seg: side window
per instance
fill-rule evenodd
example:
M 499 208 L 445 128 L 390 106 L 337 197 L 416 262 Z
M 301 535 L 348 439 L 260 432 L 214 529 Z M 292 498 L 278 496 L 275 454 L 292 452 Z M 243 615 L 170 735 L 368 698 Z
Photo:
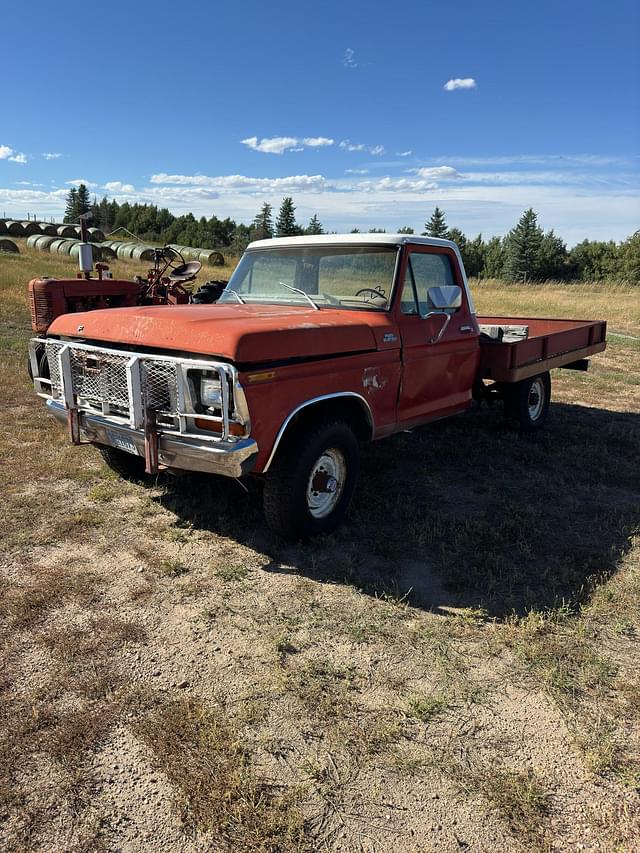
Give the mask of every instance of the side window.
M 428 291 L 430 287 L 456 284 L 449 256 L 444 254 L 414 252 L 409 257 L 401 297 L 401 309 L 403 313 L 413 315 L 426 313 L 433 308 L 428 299 Z

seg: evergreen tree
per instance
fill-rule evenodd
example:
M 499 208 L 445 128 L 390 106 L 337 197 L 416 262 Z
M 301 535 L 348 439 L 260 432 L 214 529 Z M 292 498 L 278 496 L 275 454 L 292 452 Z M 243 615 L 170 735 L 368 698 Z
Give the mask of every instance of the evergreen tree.
M 76 218 L 87 213 L 91 210 L 91 201 L 88 189 L 85 184 L 82 183 L 78 185 L 76 198 L 77 210 Z
M 282 202 L 276 223 L 276 236 L 280 237 L 296 235 L 301 232 L 295 221 L 295 208 L 292 197 L 285 197 Z
M 425 224 L 425 230 L 424 235 L 437 238 L 447 238 L 448 229 L 446 223 L 444 212 L 438 207 L 436 206 L 430 219 Z
M 501 276 L 505 261 L 505 255 L 504 242 L 502 238 L 496 236 L 490 239 L 485 246 L 483 254 L 483 260 L 482 275 L 487 278 L 498 278 Z
M 541 279 L 557 279 L 569 277 L 570 270 L 568 266 L 568 254 L 564 241 L 551 230 L 543 235 L 540 245 L 538 261 L 538 277 Z
M 368 233 L 386 233 L 386 229 L 382 228 L 374 228 L 376 227 L 368 229 Z
M 397 233 L 402 234 L 410 235 L 415 233 L 413 228 L 409 226 L 403 226 L 398 229 Z
M 70 223 L 76 220 L 78 215 L 77 210 L 77 191 L 73 186 L 69 191 L 67 195 L 64 217 L 63 221 L 66 223 Z
M 253 222 L 253 239 L 268 239 L 273 238 L 274 232 L 272 214 L 272 206 L 265 202 Z
M 506 257 L 503 273 L 507 279 L 514 281 L 538 279 L 540 271 L 540 253 L 543 236 L 542 230 L 537 223 L 537 214 L 530 208 L 524 212 L 517 225 L 508 234 L 505 243 Z
M 305 233 L 309 235 L 319 235 L 325 233 L 323 227 L 318 218 L 317 214 L 314 214 L 311 218 L 307 227 Z
M 473 277 L 479 277 L 483 271 L 485 252 L 486 248 L 481 234 L 478 234 L 476 238 L 471 241 L 467 241 L 466 247 L 465 268 L 468 276 Z

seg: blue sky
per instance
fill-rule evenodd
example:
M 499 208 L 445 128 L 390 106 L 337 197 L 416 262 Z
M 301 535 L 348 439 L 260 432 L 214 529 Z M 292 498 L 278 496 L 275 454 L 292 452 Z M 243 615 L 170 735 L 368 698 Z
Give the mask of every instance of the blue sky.
M 545 229 L 554 228 L 570 245 L 582 239 L 622 239 L 640 227 L 640 5 L 637 0 L 504 2 L 406 2 L 396 7 L 368 2 L 273 3 L 138 2 L 102 7 L 60 1 L 54 4 L 4 4 L 0 37 L 4 80 L 0 113 L 0 215 L 60 216 L 69 186 L 83 179 L 97 196 L 156 203 L 178 213 L 189 211 L 249 222 L 265 200 L 278 207 L 283 196 L 292 194 L 303 225 L 314 212 L 329 230 L 411 225 L 419 232 L 436 204 L 445 210 L 448 223 L 470 234 L 505 234 L 527 206 L 534 206 Z

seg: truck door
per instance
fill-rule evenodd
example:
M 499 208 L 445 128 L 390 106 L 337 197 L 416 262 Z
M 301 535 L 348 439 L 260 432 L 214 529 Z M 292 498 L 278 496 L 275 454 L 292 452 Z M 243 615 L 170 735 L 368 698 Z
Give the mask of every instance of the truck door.
M 404 425 L 409 426 L 464 410 L 470 404 L 479 356 L 479 334 L 475 316 L 471 313 L 462 276 L 455 252 L 445 247 L 423 245 L 408 247 L 401 272 L 400 298 L 396 300 L 395 310 L 401 334 L 403 359 L 401 387 L 398 406 L 398 421 Z M 458 285 L 462 290 L 461 306 L 447 311 L 449 319 L 442 313 L 426 316 L 432 308 L 428 292 L 431 287 Z

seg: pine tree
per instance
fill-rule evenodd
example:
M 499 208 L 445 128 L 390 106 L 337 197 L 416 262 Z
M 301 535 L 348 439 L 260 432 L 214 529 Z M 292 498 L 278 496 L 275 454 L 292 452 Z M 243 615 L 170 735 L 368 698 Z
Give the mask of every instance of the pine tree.
M 543 236 L 542 230 L 537 223 L 537 214 L 530 208 L 524 212 L 517 225 L 508 234 L 505 242 L 506 256 L 504 274 L 507 278 L 513 281 L 529 280 L 538 278 L 540 271 L 540 253 Z
M 268 239 L 273 238 L 274 232 L 272 214 L 272 206 L 265 202 L 253 222 L 253 239 Z
M 74 222 L 78 218 L 77 207 L 77 190 L 72 187 L 69 191 L 67 196 L 63 222 L 68 223 Z
M 444 212 L 438 207 L 436 206 L 430 219 L 425 224 L 425 230 L 424 235 L 436 238 L 447 238 L 448 229 L 446 223 Z
M 91 202 L 88 188 L 82 182 L 78 187 L 76 196 L 77 200 L 77 211 L 76 218 L 91 211 Z
M 411 235 L 415 233 L 413 228 L 409 226 L 403 226 L 399 228 L 398 229 L 397 233 L 402 234 Z
M 309 235 L 317 235 L 324 234 L 324 230 L 322 225 L 319 220 L 317 214 L 314 214 L 311 218 L 307 227 L 305 233 Z
M 281 237 L 299 234 L 300 232 L 295 220 L 295 208 L 292 197 L 285 197 L 282 202 L 276 223 L 276 236 Z

